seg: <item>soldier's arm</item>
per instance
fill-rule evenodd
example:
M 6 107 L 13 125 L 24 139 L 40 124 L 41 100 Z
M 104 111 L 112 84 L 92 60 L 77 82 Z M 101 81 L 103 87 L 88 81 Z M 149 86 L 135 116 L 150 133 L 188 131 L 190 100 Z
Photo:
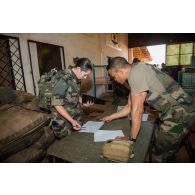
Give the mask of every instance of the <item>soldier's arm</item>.
M 52 99 L 51 104 L 57 111 L 58 113 L 71 123 L 73 127 L 75 130 L 79 130 L 81 127 L 79 123 L 71 117 L 71 116 L 66 110 L 64 107 L 64 96 L 65 92 L 68 88 L 68 85 L 65 79 L 63 78 L 61 78 L 56 84 L 54 88 L 54 91 Z
M 63 106 L 59 105 L 61 106 L 54 106 L 54 107 L 60 115 L 64 117 L 64 118 L 70 122 L 75 130 L 79 130 L 81 127 L 81 126 L 77 121 L 73 119 Z
M 124 107 L 121 111 L 115 113 L 108 116 L 103 117 L 102 120 L 106 122 L 112 121 L 112 120 L 124 117 L 128 115 L 129 113 L 130 115 L 131 109 L 131 100 L 129 97 L 128 104 L 125 106 Z
M 144 108 L 144 102 L 146 98 L 147 92 L 145 91 L 146 92 L 142 92 L 138 94 L 132 96 L 131 99 L 132 103 L 131 118 L 132 122 L 131 129 L 131 137 L 135 139 L 136 139 L 137 136 L 139 132 L 141 125 L 142 119 L 142 115 Z

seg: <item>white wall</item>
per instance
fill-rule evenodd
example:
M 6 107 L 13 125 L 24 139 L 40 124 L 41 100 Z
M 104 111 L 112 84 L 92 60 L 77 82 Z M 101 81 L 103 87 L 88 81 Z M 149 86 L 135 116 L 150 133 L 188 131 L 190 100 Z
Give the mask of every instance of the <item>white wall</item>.
M 64 47 L 65 57 L 65 61 L 66 67 L 72 64 L 73 57 L 86 57 L 90 59 L 94 64 L 102 65 L 107 63 L 107 56 L 111 57 L 118 56 L 122 56 L 128 59 L 128 34 L 120 34 L 120 46 L 121 50 L 120 51 L 107 45 L 106 41 L 108 34 L 104 34 L 92 33 L 89 34 L 85 33 L 58 33 L 54 34 L 48 33 L 24 33 L 26 34 L 20 33 L 13 33 L 11 34 L 4 34 L 12 36 L 19 37 L 20 42 L 22 59 L 26 85 L 27 91 L 31 93 L 34 93 L 32 74 L 30 64 L 29 54 L 28 47 L 28 40 L 38 41 L 41 42 L 58 45 Z M 38 64 L 33 62 L 32 67 L 33 65 L 33 72 L 35 73 L 39 72 Z M 104 88 L 100 87 L 97 94 L 99 96 L 103 92 Z M 88 92 L 89 94 L 93 94 L 93 89 L 91 88 Z M 35 74 L 35 82 L 38 82 L 38 78 Z

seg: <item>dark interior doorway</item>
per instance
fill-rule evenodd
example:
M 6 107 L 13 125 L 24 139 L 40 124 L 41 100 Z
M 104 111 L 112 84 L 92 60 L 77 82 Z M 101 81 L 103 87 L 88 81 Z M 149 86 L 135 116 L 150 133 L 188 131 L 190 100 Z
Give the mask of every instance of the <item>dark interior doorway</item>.
M 48 44 L 41 43 L 37 43 L 37 49 L 38 59 L 40 74 L 41 75 L 46 72 L 51 71 L 49 70 L 56 68 L 54 69 L 61 70 L 63 66 L 63 64 L 62 66 L 61 53 L 61 47 L 59 46 Z
M 38 90 L 38 85 L 37 83 L 40 78 L 40 76 L 47 72 L 51 71 L 53 69 L 60 70 L 65 69 L 65 62 L 64 51 L 64 47 L 62 46 L 46 43 L 30 40 L 28 40 L 28 45 L 30 61 L 32 77 L 34 89 L 35 96 L 36 95 L 39 93 Z

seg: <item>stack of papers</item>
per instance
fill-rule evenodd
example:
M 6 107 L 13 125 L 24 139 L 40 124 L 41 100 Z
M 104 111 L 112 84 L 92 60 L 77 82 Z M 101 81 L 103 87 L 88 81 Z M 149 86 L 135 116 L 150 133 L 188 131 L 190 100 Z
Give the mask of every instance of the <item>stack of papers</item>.
M 114 139 L 119 136 L 124 136 L 123 132 L 121 131 L 123 130 L 98 130 L 98 131 L 94 133 L 94 142 L 102 142 L 112 139 Z
M 119 136 L 124 136 L 123 132 L 121 131 L 123 130 L 98 130 L 103 126 L 104 122 L 103 121 L 99 122 L 100 121 L 89 121 L 87 122 L 82 126 L 80 131 L 78 132 L 90 133 L 94 133 L 94 142 L 102 142 L 112 139 L 114 139 Z
M 147 114 L 143 113 L 142 117 L 142 121 L 147 121 L 148 119 L 149 114 Z M 128 117 L 131 121 L 131 117 L 128 116 Z
M 103 126 L 104 122 L 103 121 L 99 122 L 100 121 L 96 122 L 98 121 L 89 121 L 82 126 L 80 131 L 79 132 L 94 133 Z
M 144 114 L 144 112 L 142 116 L 142 121 L 147 121 L 148 119 L 148 114 Z

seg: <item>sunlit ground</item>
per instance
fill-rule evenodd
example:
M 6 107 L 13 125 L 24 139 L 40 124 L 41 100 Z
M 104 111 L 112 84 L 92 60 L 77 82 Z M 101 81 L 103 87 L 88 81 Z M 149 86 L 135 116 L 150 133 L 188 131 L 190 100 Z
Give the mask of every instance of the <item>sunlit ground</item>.
M 147 46 L 148 51 L 149 51 L 151 56 L 153 60 L 148 63 L 155 64 L 160 68 L 161 68 L 161 64 L 164 63 L 165 63 L 165 54 L 166 46 L 165 44 L 163 45 Z

